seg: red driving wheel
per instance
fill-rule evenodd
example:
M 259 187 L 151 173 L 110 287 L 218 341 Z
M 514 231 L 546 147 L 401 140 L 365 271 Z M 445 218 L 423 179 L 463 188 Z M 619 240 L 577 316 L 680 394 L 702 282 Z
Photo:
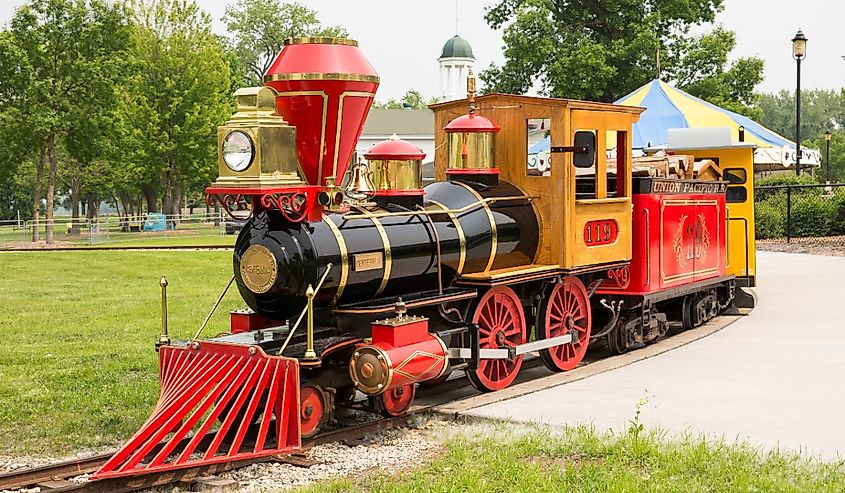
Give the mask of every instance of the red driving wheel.
M 472 319 L 479 327 L 479 349 L 497 349 L 526 343 L 526 327 L 523 309 L 519 298 L 511 288 L 504 286 L 497 286 L 486 292 L 477 303 Z M 514 381 L 521 367 L 522 359 L 521 355 L 512 360 L 504 359 L 481 359 L 477 370 L 468 370 L 467 374 L 470 381 L 479 391 L 488 392 L 504 389 Z
M 410 408 L 415 396 L 415 384 L 409 384 L 385 391 L 385 392 L 371 398 L 375 409 L 383 415 L 387 417 L 391 417 L 400 416 L 406 413 Z
M 318 386 L 311 384 L 305 384 L 300 389 L 300 410 L 301 436 L 307 438 L 313 436 L 318 433 L 324 423 L 324 419 L 326 415 L 326 407 L 325 396 L 323 392 Z
M 545 366 L 554 371 L 564 371 L 576 368 L 585 355 L 589 342 L 591 330 L 591 311 L 587 292 L 582 282 L 576 277 L 570 276 L 557 283 L 542 303 L 538 318 L 539 337 L 546 339 L 570 334 L 574 337 L 571 342 L 541 350 L 540 353 Z

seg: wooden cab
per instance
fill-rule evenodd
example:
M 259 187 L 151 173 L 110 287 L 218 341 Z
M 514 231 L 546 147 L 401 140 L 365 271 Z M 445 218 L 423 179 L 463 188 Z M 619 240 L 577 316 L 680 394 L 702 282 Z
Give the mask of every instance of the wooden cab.
M 476 112 L 495 122 L 501 129 L 495 137 L 494 163 L 499 170 L 499 179 L 514 184 L 532 198 L 541 222 L 540 245 L 534 264 L 552 266 L 568 272 L 587 271 L 629 261 L 631 257 L 632 186 L 631 169 L 631 130 L 644 108 L 563 99 L 497 94 L 489 94 L 476 97 Z M 435 167 L 437 181 L 446 179 L 447 158 L 445 126 L 455 118 L 467 112 L 467 99 L 431 105 L 435 115 Z M 580 146 L 589 132 L 594 143 L 594 160 L 585 163 L 571 148 Z

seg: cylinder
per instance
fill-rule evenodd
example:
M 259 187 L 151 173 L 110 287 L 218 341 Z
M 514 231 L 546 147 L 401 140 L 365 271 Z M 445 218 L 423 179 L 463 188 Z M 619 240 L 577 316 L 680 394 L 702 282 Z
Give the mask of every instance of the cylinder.
M 369 395 L 376 395 L 402 386 L 439 378 L 446 370 L 448 365 L 447 348 L 445 344 L 437 335 L 427 334 L 423 340 L 412 344 L 394 347 L 385 342 L 379 342 L 359 347 L 352 356 L 349 367 L 350 375 L 357 389 Z
M 331 308 L 335 305 L 437 289 L 438 260 L 436 238 L 440 240 L 441 277 L 444 285 L 451 284 L 457 275 L 532 263 L 537 251 L 539 229 L 537 215 L 529 199 L 515 187 L 505 182 L 489 187 L 459 182 L 437 182 L 426 187 L 425 214 L 415 210 L 389 215 L 384 209 L 355 207 L 345 213 L 327 213 L 319 223 L 290 223 L 277 211 L 263 211 L 251 218 L 241 231 L 235 247 L 233 263 L 238 288 L 245 301 L 256 313 L 269 319 L 284 320 L 301 311 L 305 305 L 305 291 L 309 283 L 315 285 L 329 262 L 332 266 L 326 280 L 314 300 L 315 309 Z

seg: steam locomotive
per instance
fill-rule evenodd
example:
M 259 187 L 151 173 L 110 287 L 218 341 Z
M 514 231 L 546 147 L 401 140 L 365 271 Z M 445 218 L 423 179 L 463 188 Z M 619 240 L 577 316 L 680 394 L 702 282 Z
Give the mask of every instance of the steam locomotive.
M 237 217 L 250 216 L 234 246 L 233 279 L 248 309 L 232 312 L 230 333 L 207 340 L 170 341 L 165 327 L 160 341 L 161 397 L 152 415 L 135 436 L 94 476 L 101 479 L 274 454 L 294 449 L 332 420 L 334 409 L 352 404 L 363 393 L 372 409 L 390 416 L 403 415 L 412 405 L 417 384 L 435 384 L 461 369 L 479 391 L 497 391 L 510 385 L 518 375 L 525 354 L 537 352 L 552 372 L 577 368 L 590 344 L 600 340 L 617 353 L 662 338 L 671 326 L 690 329 L 720 314 L 742 293 L 736 286 L 754 283 L 745 234 L 746 264 L 728 257 L 729 220 L 725 198 L 732 181 L 633 176 L 630 135 L 642 108 L 579 101 L 495 94 L 476 97 L 473 79 L 469 79 L 467 100 L 434 104 L 437 182 L 422 188 L 421 164 L 424 154 L 414 145 L 395 137 L 375 145 L 351 169 L 347 186 L 340 188 L 380 79 L 352 39 L 302 38 L 288 41 L 267 73 L 265 86 L 237 90 L 238 111 L 219 130 L 219 179 L 207 189 L 208 201 Z M 548 140 L 549 164 L 541 171 L 528 164 L 526 138 L 538 119 Z

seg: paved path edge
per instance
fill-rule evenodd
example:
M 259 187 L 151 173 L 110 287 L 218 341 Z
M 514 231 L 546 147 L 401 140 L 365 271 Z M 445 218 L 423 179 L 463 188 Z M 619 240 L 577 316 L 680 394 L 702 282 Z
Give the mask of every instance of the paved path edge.
M 579 367 L 572 371 L 557 373 L 512 386 L 500 391 L 472 396 L 435 407 L 432 411 L 436 413 L 455 417 L 478 407 L 515 398 L 550 388 L 562 385 L 627 366 L 684 346 L 722 330 L 746 315 L 722 315 L 697 328 L 673 335 L 654 344 L 620 355 L 610 357 Z

